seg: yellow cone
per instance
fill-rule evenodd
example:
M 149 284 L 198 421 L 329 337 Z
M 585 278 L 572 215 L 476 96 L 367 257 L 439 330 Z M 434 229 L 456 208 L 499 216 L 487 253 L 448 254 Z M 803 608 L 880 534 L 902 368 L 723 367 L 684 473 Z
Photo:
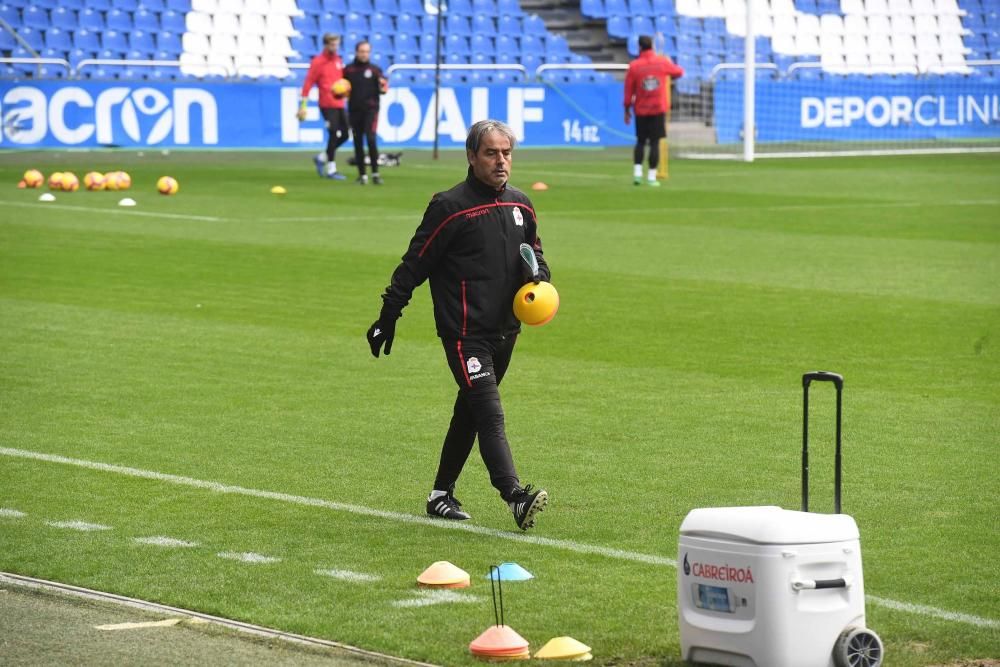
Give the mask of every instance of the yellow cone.
M 534 659 L 586 660 L 592 659 L 590 647 L 571 637 L 565 636 L 561 637 L 553 638 L 534 654 Z
M 270 193 L 278 195 L 283 195 L 287 193 L 287 191 L 284 187 L 280 186 L 275 186 L 271 188 Z
M 417 579 L 418 584 L 429 587 L 436 587 L 459 588 L 470 586 L 470 576 L 467 572 L 447 561 L 438 561 L 429 566 Z

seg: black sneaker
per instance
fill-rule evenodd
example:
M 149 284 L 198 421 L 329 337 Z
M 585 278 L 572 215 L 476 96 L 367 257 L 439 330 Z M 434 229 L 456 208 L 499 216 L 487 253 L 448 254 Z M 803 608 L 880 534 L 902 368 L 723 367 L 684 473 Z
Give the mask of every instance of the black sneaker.
M 461 509 L 461 503 L 450 493 L 433 499 L 429 497 L 426 510 L 428 515 L 439 517 L 452 520 L 466 520 L 471 519 L 471 515 Z
M 366 174 L 362 174 L 356 179 L 356 183 L 360 185 L 366 185 L 368 182 L 368 177 Z
M 526 530 L 533 527 L 536 514 L 544 509 L 548 501 L 548 494 L 543 488 L 533 492 L 531 484 L 514 491 L 508 504 L 513 514 L 514 519 L 519 528 Z
M 372 180 L 375 185 L 382 185 L 383 181 L 381 175 L 378 173 L 373 173 L 372 176 Z

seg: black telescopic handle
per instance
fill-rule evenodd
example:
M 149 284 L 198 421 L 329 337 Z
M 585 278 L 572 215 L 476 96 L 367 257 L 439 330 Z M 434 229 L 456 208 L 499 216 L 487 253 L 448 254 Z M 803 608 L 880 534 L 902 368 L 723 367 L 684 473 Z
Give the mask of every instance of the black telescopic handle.
M 836 390 L 836 440 L 835 463 L 835 513 L 841 514 L 841 487 L 842 483 L 841 466 L 841 426 L 842 404 L 843 376 L 839 374 L 825 371 L 816 371 L 803 374 L 802 379 L 804 395 L 803 424 L 802 475 L 802 511 L 808 512 L 808 494 L 809 490 L 808 477 L 809 470 L 808 459 L 808 416 L 809 388 L 812 381 L 828 381 L 834 383 Z

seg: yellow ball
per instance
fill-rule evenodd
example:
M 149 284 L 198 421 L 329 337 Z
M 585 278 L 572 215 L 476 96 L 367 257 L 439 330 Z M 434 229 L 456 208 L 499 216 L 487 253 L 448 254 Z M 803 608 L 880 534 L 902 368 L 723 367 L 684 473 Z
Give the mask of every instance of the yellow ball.
M 118 190 L 118 183 L 117 176 L 119 172 L 113 171 L 104 174 L 104 186 L 106 190 L 110 190 L 114 191 Z
M 513 306 L 514 314 L 522 323 L 533 326 L 540 326 L 545 324 L 553 318 L 558 310 L 560 301 L 558 293 L 553 285 L 548 282 L 542 281 L 537 284 L 530 282 L 521 287 L 515 295 Z
M 331 87 L 331 91 L 335 97 L 341 98 L 349 95 L 352 88 L 350 81 L 343 78 L 334 82 Z
M 37 188 L 44 184 L 45 180 L 44 175 L 39 171 L 35 169 L 30 169 L 24 173 L 23 177 L 26 187 L 31 188 Z
M 97 191 L 104 190 L 106 181 L 104 174 L 92 171 L 85 174 L 83 184 L 86 189 L 90 191 Z
M 126 190 L 130 188 L 132 183 L 132 179 L 128 173 L 123 171 L 117 171 L 117 178 L 118 190 Z
M 169 176 L 163 176 L 157 180 L 157 189 L 160 194 L 167 195 L 171 195 L 176 194 L 179 190 L 179 185 L 176 179 Z
M 78 190 L 80 184 L 77 176 L 71 172 L 63 172 L 61 180 L 61 188 L 63 191 L 72 192 Z
M 63 172 L 54 172 L 50 175 L 48 183 L 49 189 L 54 190 L 60 190 L 62 187 L 62 182 Z

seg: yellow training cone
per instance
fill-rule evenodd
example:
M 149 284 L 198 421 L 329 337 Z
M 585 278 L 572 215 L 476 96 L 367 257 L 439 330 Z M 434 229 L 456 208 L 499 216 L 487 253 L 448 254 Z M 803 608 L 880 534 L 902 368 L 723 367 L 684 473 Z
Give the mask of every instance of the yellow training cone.
M 582 660 L 588 660 L 592 658 L 590 647 L 571 637 L 565 636 L 553 638 L 534 654 L 534 659 Z
M 282 186 L 275 186 L 271 188 L 270 193 L 278 195 L 283 195 L 287 193 L 287 189 Z
M 470 576 L 467 572 L 447 561 L 438 561 L 429 566 L 416 580 L 421 586 L 432 587 L 461 588 L 470 586 Z

